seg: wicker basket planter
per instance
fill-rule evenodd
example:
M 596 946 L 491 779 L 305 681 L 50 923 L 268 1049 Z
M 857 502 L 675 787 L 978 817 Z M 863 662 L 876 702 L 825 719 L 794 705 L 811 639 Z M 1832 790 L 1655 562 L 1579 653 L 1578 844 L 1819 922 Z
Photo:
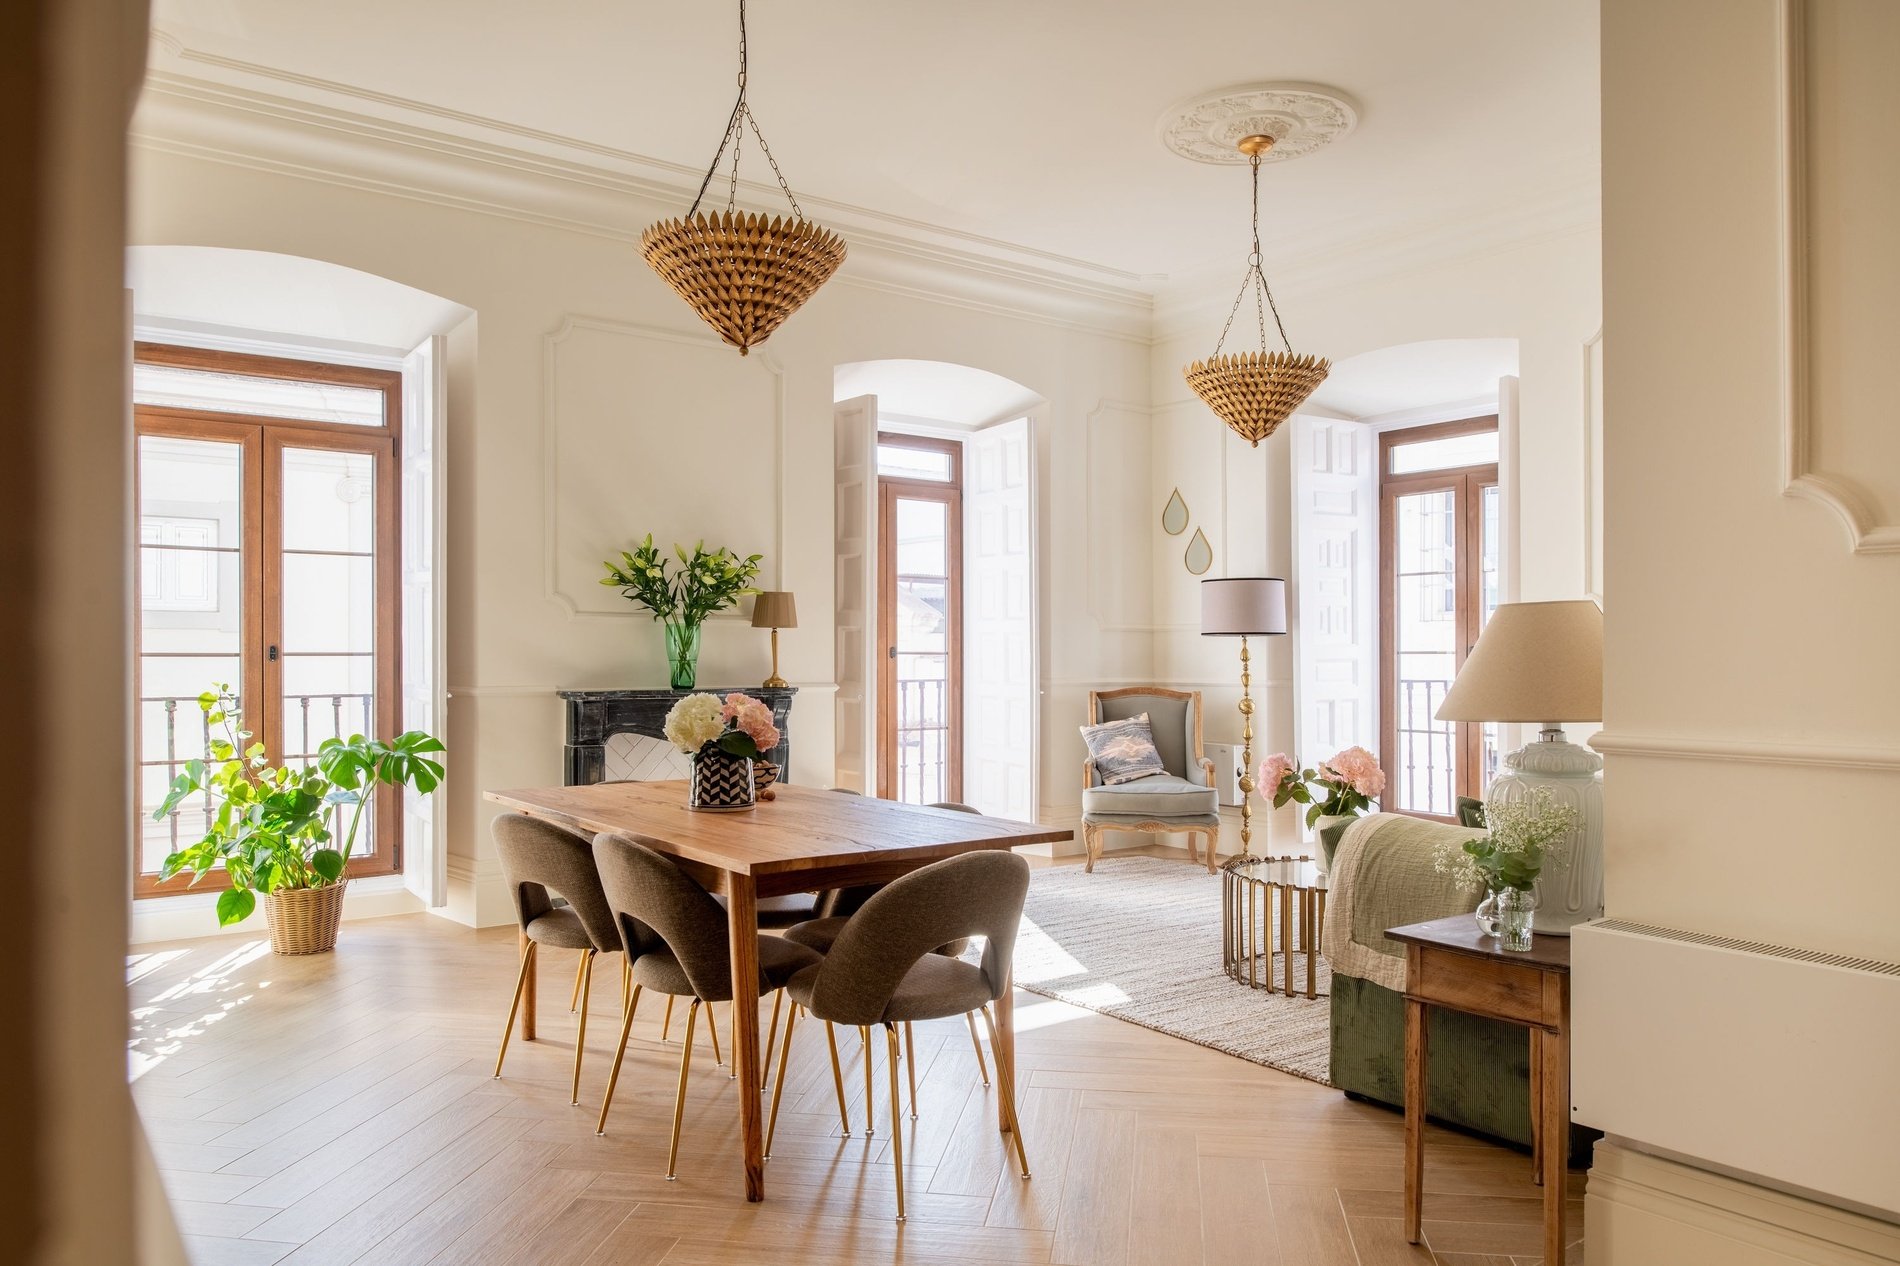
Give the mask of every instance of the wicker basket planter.
M 347 879 L 319 888 L 277 889 L 265 895 L 264 903 L 273 952 L 286 955 L 299 955 L 329 952 L 335 947 L 347 884 Z

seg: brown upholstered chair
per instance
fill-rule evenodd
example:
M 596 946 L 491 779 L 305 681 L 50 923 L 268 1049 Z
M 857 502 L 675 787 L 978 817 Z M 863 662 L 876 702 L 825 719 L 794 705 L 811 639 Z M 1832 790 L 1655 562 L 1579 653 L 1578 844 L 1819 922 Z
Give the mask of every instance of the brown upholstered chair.
M 580 952 L 573 1009 L 579 1010 L 570 1102 L 577 1103 L 587 1015 L 582 995 L 590 993 L 593 961 L 598 953 L 620 951 L 622 946 L 596 872 L 589 840 L 549 822 L 518 813 L 505 813 L 493 820 L 492 829 L 507 886 L 517 911 L 521 953 L 520 968 L 494 1073 L 498 1079 L 524 996 L 529 1004 L 522 1018 L 522 1040 L 535 1040 L 535 992 L 533 985 L 539 946 Z M 627 1001 L 623 964 L 623 1009 Z
M 634 837 L 605 832 L 593 840 L 594 859 L 618 935 L 632 964 L 633 996 L 626 1011 L 596 1130 L 603 1135 L 640 990 L 652 989 L 672 997 L 690 997 L 666 1177 L 674 1180 L 697 1013 L 703 1004 L 732 1001 L 729 921 L 726 909 L 672 861 Z M 774 936 L 758 936 L 759 993 L 779 991 L 796 972 L 821 961 L 816 952 Z
M 1011 853 L 987 851 L 952 857 L 885 884 L 851 919 L 822 962 L 800 969 L 785 985 L 795 1006 L 788 1012 L 764 1154 L 769 1158 L 799 1008 L 828 1025 L 842 1024 L 886 1029 L 893 1160 L 897 1186 L 897 1220 L 905 1218 L 898 1076 L 900 1024 L 982 1012 L 994 1046 L 999 1038 L 988 1006 L 1009 989 L 1010 966 L 1029 882 L 1029 864 Z M 1030 1177 L 1016 1106 L 1013 1079 L 998 1062 L 1000 1094 L 1023 1177 Z M 984 937 L 981 963 L 974 964 L 932 952 L 949 941 Z M 866 1113 L 871 1114 L 871 1045 L 866 1041 Z M 914 1054 L 911 1060 L 914 1117 Z

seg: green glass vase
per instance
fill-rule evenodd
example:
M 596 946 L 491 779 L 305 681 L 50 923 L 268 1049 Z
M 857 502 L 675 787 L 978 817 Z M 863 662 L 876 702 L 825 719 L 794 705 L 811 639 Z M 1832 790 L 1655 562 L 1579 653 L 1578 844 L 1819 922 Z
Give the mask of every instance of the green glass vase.
M 696 686 L 697 667 L 701 642 L 701 626 L 697 624 L 678 623 L 669 621 L 665 625 L 666 654 L 669 670 L 671 687 L 676 690 L 691 690 Z

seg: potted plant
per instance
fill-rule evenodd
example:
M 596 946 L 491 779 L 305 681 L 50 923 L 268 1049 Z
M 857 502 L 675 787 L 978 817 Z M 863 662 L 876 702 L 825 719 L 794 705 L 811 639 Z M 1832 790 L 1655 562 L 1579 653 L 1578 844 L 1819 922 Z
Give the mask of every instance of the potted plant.
M 780 736 L 769 707 L 757 699 L 734 691 L 723 701 L 709 693 L 690 694 L 677 701 L 669 711 L 663 727 L 666 738 L 692 759 L 688 804 L 691 809 L 727 811 L 752 807 L 761 781 L 768 787 L 777 771 L 761 758 L 779 745 Z M 755 772 L 755 765 L 768 767 L 770 774 L 761 780 Z
M 1331 852 L 1325 842 L 1325 832 L 1362 814 L 1384 790 L 1385 779 L 1376 757 L 1363 747 L 1351 746 L 1313 768 L 1299 768 L 1296 761 L 1283 754 L 1272 755 L 1263 760 L 1257 785 L 1259 794 L 1277 809 L 1292 801 L 1306 805 L 1305 825 L 1320 832 L 1322 842 L 1318 862 L 1322 874 L 1330 868 Z
M 232 885 L 219 896 L 216 908 L 219 926 L 229 926 L 252 915 L 261 892 L 276 953 L 317 953 L 334 948 L 347 880 L 345 873 L 366 809 L 377 786 L 411 786 L 426 795 L 440 783 L 444 767 L 431 756 L 444 750 L 442 742 L 421 731 L 409 731 L 388 742 L 358 736 L 326 739 L 320 746 L 314 766 L 270 766 L 263 744 L 244 728 L 237 698 L 228 685 L 219 684 L 198 698 L 211 734 L 204 759 L 188 760 L 153 816 L 162 820 L 190 795 L 202 793 L 213 799 L 216 808 L 204 838 L 164 858 L 161 881 L 190 870 L 193 886 L 221 863 Z M 339 842 L 331 826 L 347 816 L 348 824 Z
M 762 554 L 740 558 L 724 547 L 708 552 L 701 540 L 690 555 L 677 543 L 673 547 L 680 569 L 669 574 L 670 562 L 661 556 L 650 532 L 634 551 L 622 553 L 621 563 L 605 562 L 607 574 L 599 583 L 620 589 L 628 599 L 647 609 L 655 620 L 663 621 L 671 688 L 690 691 L 696 683 L 701 626 L 712 614 L 736 606 L 741 597 L 759 592 L 750 585 L 757 575 Z
M 1580 818 L 1576 808 L 1558 802 L 1548 787 L 1538 787 L 1528 794 L 1486 801 L 1482 817 L 1489 834 L 1457 845 L 1443 844 L 1438 847 L 1434 868 L 1472 887 L 1482 886 L 1487 893 L 1474 915 L 1485 934 L 1499 938 L 1502 949 L 1522 952 L 1531 949 L 1532 921 L 1537 905 L 1535 887 L 1544 864 L 1561 858 L 1567 837 Z

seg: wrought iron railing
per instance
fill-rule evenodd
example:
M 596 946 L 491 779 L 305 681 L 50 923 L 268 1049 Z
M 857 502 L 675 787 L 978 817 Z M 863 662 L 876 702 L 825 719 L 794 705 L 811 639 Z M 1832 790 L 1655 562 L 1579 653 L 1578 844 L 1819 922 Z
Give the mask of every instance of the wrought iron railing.
M 897 681 L 896 745 L 897 749 L 898 799 L 911 803 L 926 803 L 948 799 L 948 750 L 950 737 L 949 686 L 945 673 L 946 658 L 939 654 L 904 653 L 899 659 L 900 675 Z M 901 675 L 905 659 L 933 661 L 939 675 L 932 677 L 907 677 Z

